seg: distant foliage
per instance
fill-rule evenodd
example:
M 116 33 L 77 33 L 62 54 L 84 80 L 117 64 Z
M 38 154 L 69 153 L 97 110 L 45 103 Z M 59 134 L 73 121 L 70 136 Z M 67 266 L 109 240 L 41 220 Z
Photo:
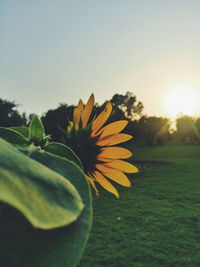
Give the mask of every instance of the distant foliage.
M 171 123 L 168 118 L 144 115 L 143 112 L 144 107 L 142 102 L 138 101 L 135 95 L 130 92 L 126 92 L 124 95 L 120 94 L 116 94 L 109 100 L 112 104 L 113 107 L 112 114 L 106 123 L 107 124 L 117 120 L 128 120 L 129 122 L 124 131 L 134 136 L 134 143 L 141 143 L 149 145 L 161 145 L 170 143 L 189 144 L 200 144 L 200 119 L 185 115 L 176 119 L 176 129 L 170 129 Z M 74 105 L 60 104 L 56 109 L 52 109 L 43 114 L 42 119 L 45 129 L 46 134 L 51 135 L 51 141 L 64 142 L 63 135 L 71 120 L 72 122 Z M 35 114 L 30 114 L 28 120 L 24 112 L 22 115 L 17 111 L 17 105 L 13 102 L 0 99 L 0 127 L 7 127 L 25 125 L 30 121 Z M 97 117 L 104 108 L 107 101 L 105 101 L 101 106 L 97 102 L 93 109 L 90 119 Z
M 139 119 L 129 123 L 129 125 L 126 131 L 131 134 L 132 133 L 135 137 L 137 143 L 144 143 L 148 145 L 150 145 L 157 144 L 162 145 L 168 142 L 169 142 L 170 136 L 170 132 L 169 134 L 170 128 L 170 122 L 168 118 L 158 117 L 153 116 L 147 117 L 149 116 L 143 116 Z
M 65 104 L 60 104 L 59 107 L 53 110 L 49 110 L 41 117 L 46 133 L 47 134 L 51 135 L 52 141 L 55 141 L 62 142 L 63 131 L 65 131 L 70 120 L 71 121 L 72 120 L 73 110 L 74 110 L 74 106 L 69 106 Z
M 14 103 L 6 100 L 0 99 L 0 127 L 6 127 L 17 126 L 26 125 L 27 120 L 26 119 L 25 113 L 24 113 L 21 115 L 17 110 L 17 104 Z
M 195 128 L 198 136 L 198 140 L 200 143 L 200 118 L 197 118 L 194 125 Z
M 137 118 L 141 115 L 142 112 L 144 107 L 142 103 L 143 102 L 137 102 L 136 96 L 132 93 L 127 91 L 125 95 L 119 94 L 115 94 L 110 101 L 112 103 L 114 112 L 119 114 L 120 112 L 121 111 L 123 115 L 126 119 L 133 120 Z
M 197 119 L 190 116 L 180 116 L 176 121 L 177 134 L 182 144 L 183 143 L 200 143 L 200 118 Z

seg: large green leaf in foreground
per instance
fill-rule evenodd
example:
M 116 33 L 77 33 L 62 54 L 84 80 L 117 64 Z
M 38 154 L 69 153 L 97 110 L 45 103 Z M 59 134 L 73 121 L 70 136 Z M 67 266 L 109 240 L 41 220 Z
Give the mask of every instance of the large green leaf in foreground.
M 8 142 L 13 144 L 16 145 L 24 145 L 28 143 L 28 139 L 23 135 L 22 136 L 21 132 L 17 131 L 13 128 L 10 128 L 0 127 L 0 138 L 2 138 Z
M 67 178 L 76 188 L 79 192 L 85 206 L 83 211 L 76 222 L 60 230 L 59 235 L 56 236 L 56 230 L 54 233 L 55 235 L 51 235 L 54 245 L 50 248 L 55 252 L 50 255 L 49 256 L 47 251 L 46 253 L 49 257 L 47 261 L 48 265 L 43 265 L 40 267 L 47 267 L 45 266 L 54 267 L 65 267 L 67 266 L 72 267 L 77 265 L 84 250 L 89 236 L 90 228 L 91 230 L 92 218 L 91 193 L 87 182 L 81 170 L 75 164 L 70 161 L 55 155 L 45 152 L 36 152 L 31 155 L 34 159 L 38 161 Z M 59 257 L 59 260 L 56 258 Z
M 0 247 L 0 262 L 3 267 L 52 267 L 71 267 L 76 266 L 82 254 L 87 241 L 91 225 L 91 197 L 88 184 L 81 170 L 75 164 L 68 160 L 46 152 L 33 152 L 31 157 L 68 179 L 78 190 L 85 207 L 81 214 L 75 222 L 69 225 L 64 227 L 46 231 L 42 230 L 36 230 L 17 212 L 6 205 L 2 211 L 0 208 L 0 234 L 1 238 Z
M 0 138 L 0 201 L 9 205 L 17 209 L 35 227 L 43 229 L 50 229 L 63 226 L 71 223 L 76 220 L 83 208 L 83 203 L 76 189 L 70 182 L 60 175 L 52 171 L 41 164 L 29 158 L 21 153 L 11 145 Z
M 57 142 L 50 142 L 52 143 L 48 143 L 44 148 L 44 150 L 53 154 L 55 154 L 62 157 L 72 161 L 78 165 L 81 169 L 83 169 L 82 164 L 80 160 L 76 154 L 68 147 L 65 145 L 61 144 Z
M 28 140 L 29 138 L 29 128 L 24 126 L 13 126 L 15 127 L 11 127 L 7 129 L 11 129 L 19 133 L 23 136 Z

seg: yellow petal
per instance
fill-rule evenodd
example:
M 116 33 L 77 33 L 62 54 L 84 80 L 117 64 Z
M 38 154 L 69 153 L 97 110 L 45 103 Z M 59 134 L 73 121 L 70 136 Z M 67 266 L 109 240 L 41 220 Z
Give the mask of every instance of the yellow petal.
M 99 114 L 97 118 L 93 121 L 92 126 L 92 136 L 94 136 L 97 131 L 102 127 L 109 117 L 112 111 L 112 105 L 109 101 L 106 105 L 105 109 Z
M 97 145 L 102 146 L 106 146 L 111 145 L 109 146 L 113 145 L 128 141 L 129 140 L 133 138 L 131 135 L 125 134 L 114 134 L 112 135 L 108 135 L 103 138 L 100 138 L 96 143 Z
M 91 114 L 94 104 L 94 94 L 92 94 L 89 99 L 81 115 L 82 124 L 82 128 L 84 128 L 87 124 Z
M 74 124 L 71 120 L 70 122 L 69 120 L 68 125 L 66 129 L 67 133 L 69 133 L 73 127 Z
M 85 175 L 87 179 L 95 191 L 97 196 L 99 196 L 99 193 L 97 188 L 93 179 L 87 175 Z
M 82 100 L 79 100 L 78 106 L 74 109 L 73 115 L 75 128 L 76 130 L 78 129 L 80 120 L 81 114 L 84 108 L 84 104 L 83 104 Z
M 131 186 L 131 184 L 129 180 L 126 175 L 122 172 L 118 170 L 114 169 L 111 168 L 103 164 L 97 164 L 94 166 L 106 176 L 119 184 L 124 186 L 129 187 Z
M 107 125 L 103 128 L 102 128 L 100 132 L 102 132 L 101 136 L 99 137 L 101 138 L 107 136 L 107 135 L 116 134 L 122 131 L 126 126 L 128 122 L 127 120 L 120 120 L 115 122 L 114 122 Z
M 125 161 L 119 160 L 114 160 L 112 161 L 104 164 L 104 165 L 112 168 L 120 170 L 126 173 L 135 173 L 139 172 L 138 168 L 130 163 Z
M 119 195 L 117 191 L 113 185 L 99 172 L 97 171 L 96 170 L 93 174 L 97 182 L 105 189 L 116 196 L 118 199 L 119 197 Z
M 107 148 L 102 148 L 101 151 L 103 152 L 100 152 L 99 156 L 103 158 L 118 159 L 123 159 L 128 158 L 132 156 L 132 153 L 128 150 L 124 148 L 118 147 L 105 147 Z
M 106 158 L 102 157 L 98 155 L 97 155 L 96 159 L 99 161 L 106 162 L 110 162 L 114 160 L 115 159 Z

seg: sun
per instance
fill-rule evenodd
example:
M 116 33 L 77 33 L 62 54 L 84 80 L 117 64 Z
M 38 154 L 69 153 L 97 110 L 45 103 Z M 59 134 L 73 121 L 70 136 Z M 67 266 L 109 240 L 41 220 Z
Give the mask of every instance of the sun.
M 164 101 L 165 108 L 167 113 L 171 116 L 174 117 L 180 115 L 187 115 L 191 116 L 196 115 L 196 114 L 199 110 L 200 102 L 200 90 L 197 90 L 197 88 L 187 85 L 177 85 L 168 89 L 165 96 Z

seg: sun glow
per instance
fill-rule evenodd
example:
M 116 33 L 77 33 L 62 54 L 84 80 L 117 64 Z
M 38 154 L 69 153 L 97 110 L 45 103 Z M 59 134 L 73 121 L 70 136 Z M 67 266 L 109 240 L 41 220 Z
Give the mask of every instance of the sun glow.
M 164 102 L 167 113 L 171 116 L 184 115 L 188 115 L 192 116 L 196 114 L 199 110 L 200 102 L 200 91 L 195 88 L 191 86 L 185 85 L 178 85 L 168 89 L 166 93 Z

